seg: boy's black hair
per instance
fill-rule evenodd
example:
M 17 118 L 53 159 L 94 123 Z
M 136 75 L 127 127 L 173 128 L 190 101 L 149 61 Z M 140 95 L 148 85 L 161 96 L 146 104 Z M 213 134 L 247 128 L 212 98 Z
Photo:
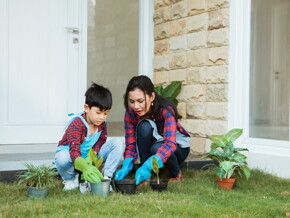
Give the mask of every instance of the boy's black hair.
M 106 88 L 95 83 L 92 83 L 92 84 L 88 89 L 85 94 L 85 105 L 86 103 L 89 107 L 90 108 L 94 106 L 99 108 L 102 111 L 111 109 L 112 105 L 112 95 L 110 91 Z

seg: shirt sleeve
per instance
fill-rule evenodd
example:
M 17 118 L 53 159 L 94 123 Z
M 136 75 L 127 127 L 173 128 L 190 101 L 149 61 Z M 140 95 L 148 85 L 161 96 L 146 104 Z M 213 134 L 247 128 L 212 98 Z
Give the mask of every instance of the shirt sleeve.
M 157 155 L 161 158 L 163 163 L 170 157 L 172 153 L 176 151 L 176 145 L 177 145 L 176 141 L 176 137 L 177 123 L 175 118 L 173 114 L 166 109 L 163 109 L 161 113 L 162 117 L 164 120 L 164 124 L 163 133 L 164 141 L 162 145 L 157 151 L 156 155 Z
M 81 156 L 80 147 L 80 146 L 84 140 L 83 129 L 84 128 L 85 128 L 80 119 L 81 118 L 76 118 L 68 127 L 66 131 L 67 137 L 68 142 L 70 146 L 70 154 L 72 161 L 73 162 L 74 162 L 76 158 Z
M 133 158 L 134 162 L 136 161 L 138 156 L 136 148 L 136 143 L 135 130 L 136 126 L 134 124 L 134 118 L 132 114 L 130 115 L 128 111 L 127 110 L 124 117 L 125 133 L 125 142 L 126 146 L 125 150 L 125 154 L 124 158 Z
M 100 131 L 102 131 L 102 132 L 99 139 L 95 144 L 93 147 L 93 150 L 97 153 L 98 153 L 103 144 L 106 142 L 107 138 L 107 128 L 105 123 L 103 123 L 103 124 Z

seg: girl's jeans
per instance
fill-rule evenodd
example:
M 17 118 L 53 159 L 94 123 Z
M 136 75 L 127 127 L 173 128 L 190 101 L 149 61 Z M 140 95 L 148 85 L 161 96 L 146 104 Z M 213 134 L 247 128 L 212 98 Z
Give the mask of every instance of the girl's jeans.
M 100 150 L 97 154 L 98 158 L 103 157 L 103 162 L 105 162 L 103 170 L 104 176 L 113 177 L 113 175 L 117 168 L 123 156 L 124 148 L 123 143 L 118 139 L 115 139 L 115 138 L 103 144 Z M 77 172 L 76 172 L 70 156 L 70 154 L 68 150 L 63 150 L 58 152 L 57 152 L 55 156 L 55 161 L 56 167 L 63 180 L 70 180 L 74 179 Z
M 137 146 L 138 146 L 140 161 L 142 165 L 148 158 L 157 153 L 157 150 L 162 146 L 163 142 L 164 141 L 158 142 L 156 142 L 156 140 L 153 136 L 152 131 L 153 133 L 153 129 L 149 122 L 145 120 L 143 120 L 143 121 L 139 123 L 137 131 Z M 176 150 L 167 160 L 164 164 L 167 169 L 168 167 L 168 169 L 170 173 L 173 178 L 178 176 L 178 174 L 180 171 L 180 164 L 184 162 L 184 161 L 187 157 L 190 151 L 190 148 L 180 148 L 177 144 Z

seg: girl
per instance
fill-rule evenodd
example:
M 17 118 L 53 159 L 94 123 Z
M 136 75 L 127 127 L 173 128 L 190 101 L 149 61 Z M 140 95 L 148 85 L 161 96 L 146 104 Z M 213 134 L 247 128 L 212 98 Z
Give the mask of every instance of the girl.
M 183 179 L 180 168 L 180 164 L 185 160 L 188 155 L 190 150 L 189 139 L 189 135 L 178 121 L 179 116 L 176 107 L 171 101 L 160 96 L 154 91 L 154 86 L 150 79 L 146 76 L 135 76 L 129 82 L 124 97 L 124 103 L 126 110 L 124 121 L 125 123 L 125 134 L 126 142 L 125 157 L 122 168 L 118 170 L 115 176 L 116 180 L 124 179 L 132 169 L 135 162 L 138 156 L 137 151 L 138 151 L 142 166 L 136 171 L 135 177 L 137 186 L 141 182 L 149 180 L 151 176 L 152 166 L 152 157 L 154 156 L 158 161 L 159 168 L 163 167 L 163 165 L 169 169 L 171 176 L 171 181 L 178 181 Z

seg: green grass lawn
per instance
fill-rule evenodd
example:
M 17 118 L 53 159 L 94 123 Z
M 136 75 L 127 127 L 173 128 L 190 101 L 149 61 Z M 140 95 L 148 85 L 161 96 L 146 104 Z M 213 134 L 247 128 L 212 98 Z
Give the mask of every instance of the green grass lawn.
M 185 181 L 178 183 L 170 183 L 167 192 L 159 193 L 151 191 L 148 185 L 138 188 L 136 195 L 123 195 L 119 193 L 113 193 L 104 199 L 91 194 L 83 195 L 77 191 L 63 192 L 61 181 L 55 181 L 55 187 L 51 188 L 47 199 L 32 199 L 27 197 L 25 186 L 18 186 L 15 184 L 8 184 L 0 183 L 0 217 L 105 217 L 281 217 L 286 216 L 286 212 L 290 212 L 290 180 L 279 178 L 256 170 L 252 171 L 252 176 L 249 181 L 239 179 L 232 191 L 222 190 L 218 189 L 215 180 L 215 175 L 213 170 L 209 171 L 190 171 L 184 172 Z

